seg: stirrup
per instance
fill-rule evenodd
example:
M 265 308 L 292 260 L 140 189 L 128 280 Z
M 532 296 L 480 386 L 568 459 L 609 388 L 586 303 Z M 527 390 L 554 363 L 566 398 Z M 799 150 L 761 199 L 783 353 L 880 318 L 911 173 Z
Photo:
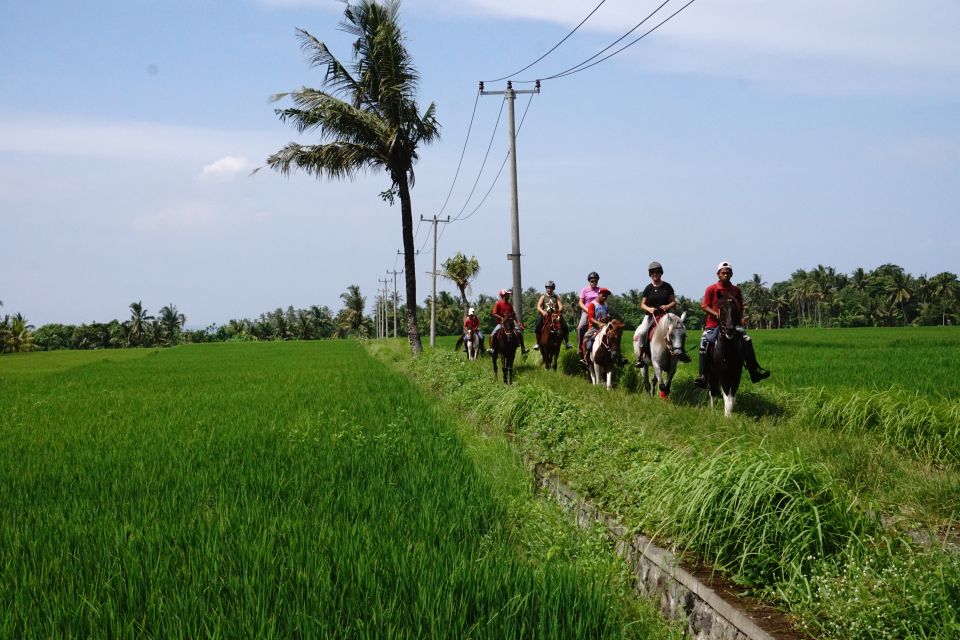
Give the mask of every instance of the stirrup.
M 699 375 L 693 380 L 694 385 L 700 388 L 705 389 L 707 388 L 707 383 L 706 379 L 704 375 Z

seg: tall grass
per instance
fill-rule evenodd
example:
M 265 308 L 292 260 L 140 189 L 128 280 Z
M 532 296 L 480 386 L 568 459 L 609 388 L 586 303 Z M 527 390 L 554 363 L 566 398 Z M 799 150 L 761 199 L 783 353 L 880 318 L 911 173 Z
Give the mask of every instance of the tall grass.
M 936 546 L 923 548 L 880 525 L 878 505 L 851 492 L 817 456 L 818 446 L 841 446 L 841 439 L 833 435 L 811 446 L 808 442 L 817 426 L 798 423 L 799 401 L 774 388 L 776 400 L 790 404 L 785 417 L 726 420 L 701 409 L 595 389 L 555 375 L 521 371 L 518 383 L 510 387 L 495 382 L 486 366 L 472 365 L 453 355 L 437 352 L 426 354 L 410 365 L 416 376 L 477 420 L 513 434 L 515 442 L 527 455 L 562 466 L 566 480 L 601 506 L 666 544 L 674 543 L 712 561 L 744 585 L 791 608 L 814 634 L 840 638 L 884 638 L 888 628 L 898 630 L 896 637 L 955 638 L 960 580 L 956 557 Z M 843 451 L 831 452 L 830 463 L 843 459 L 862 466 L 870 450 L 862 437 L 846 437 Z M 767 430 L 787 437 L 798 444 L 791 447 L 766 443 Z M 909 566 L 940 567 L 938 571 L 915 581 L 918 571 L 906 571 Z M 864 582 L 854 587 L 848 581 L 859 574 Z M 885 453 L 877 459 L 899 460 L 895 455 Z M 702 446 L 725 434 L 717 446 Z M 898 582 L 900 574 L 914 583 Z
M 251 343 L 184 347 L 129 361 L 101 361 L 0 374 L 0 531 L 0 637 L 325 637 L 374 638 L 483 637 L 498 638 L 635 636 L 621 610 L 612 604 L 606 576 L 583 569 L 565 558 L 539 559 L 517 550 L 507 507 L 465 454 L 463 441 L 411 383 L 365 355 L 355 343 Z

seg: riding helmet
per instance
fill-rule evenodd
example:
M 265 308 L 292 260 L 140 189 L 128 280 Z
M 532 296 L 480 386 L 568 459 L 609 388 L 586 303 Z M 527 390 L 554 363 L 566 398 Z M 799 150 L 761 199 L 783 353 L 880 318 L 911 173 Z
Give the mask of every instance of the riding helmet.
M 652 261 L 649 265 L 648 267 L 648 271 L 652 271 L 656 270 L 663 271 L 663 267 L 660 263 L 656 261 Z
M 729 269 L 733 272 L 733 268 L 732 266 L 729 262 L 725 261 L 724 261 L 720 263 L 719 263 L 716 270 L 718 272 L 724 269 Z
M 592 279 L 596 279 L 599 280 L 599 275 L 597 272 L 593 271 L 588 274 L 587 279 L 588 281 Z
M 468 315 L 474 315 L 475 311 L 476 310 L 472 307 L 471 306 L 468 310 Z
M 512 294 L 512 290 L 508 289 L 501 289 L 499 292 L 499 297 L 503 297 L 507 295 L 511 295 Z
M 610 295 L 611 291 L 608 289 L 604 287 L 605 288 L 600 288 L 599 292 L 598 290 L 598 295 L 605 294 Z
M 555 288 L 555 284 L 554 281 L 550 280 L 549 280 L 544 284 L 545 288 Z

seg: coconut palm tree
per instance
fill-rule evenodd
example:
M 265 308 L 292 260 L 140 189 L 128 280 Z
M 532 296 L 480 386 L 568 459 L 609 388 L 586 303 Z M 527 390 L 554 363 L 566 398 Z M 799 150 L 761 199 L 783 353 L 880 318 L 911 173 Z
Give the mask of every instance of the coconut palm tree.
M 406 312 L 408 339 L 415 355 L 423 350 L 416 322 L 416 273 L 410 188 L 414 185 L 413 165 L 418 158 L 417 147 L 438 140 L 440 127 L 435 117 L 435 106 L 432 102 L 421 115 L 416 99 L 419 77 L 406 46 L 398 20 L 399 0 L 360 0 L 356 5 L 347 4 L 340 28 L 356 38 L 353 48 L 353 62 L 347 67 L 331 53 L 326 45 L 304 30 L 298 30 L 300 43 L 311 67 L 325 69 L 323 85 L 328 91 L 306 88 L 274 96 L 274 100 L 291 99 L 294 107 L 276 110 L 281 120 L 291 122 L 299 132 L 318 131 L 322 142 L 315 145 L 290 143 L 267 159 L 267 165 L 283 174 L 299 169 L 316 176 L 336 179 L 351 178 L 365 170 L 386 170 L 392 183 L 380 196 L 392 204 L 395 198 L 400 199 L 407 307 Z
M 450 280 L 456 285 L 460 293 L 464 316 L 466 315 L 469 305 L 466 294 L 470 287 L 470 281 L 477 276 L 480 270 L 479 262 L 475 256 L 468 258 L 462 253 L 458 251 L 453 257 L 446 260 L 441 264 L 441 275 Z
M 146 334 L 149 321 L 153 320 L 153 316 L 148 315 L 147 310 L 142 306 L 142 301 L 138 301 L 130 304 L 131 317 L 127 336 L 127 346 L 140 346 Z
M 362 294 L 358 285 L 353 284 L 348 287 L 346 291 L 339 295 L 344 304 L 344 308 L 338 313 L 336 331 L 335 336 L 340 337 L 352 336 L 359 337 L 368 337 L 372 328 L 370 319 L 364 315 L 366 299 Z
M 12 316 L 5 316 L 0 323 L 0 352 L 16 353 L 33 351 L 35 347 L 35 342 L 33 334 L 34 326 L 28 323 L 21 313 L 17 313 Z
M 178 344 L 181 331 L 185 323 L 186 318 L 184 314 L 180 313 L 177 308 L 172 302 L 161 308 L 159 312 L 158 322 L 161 327 L 166 344 Z

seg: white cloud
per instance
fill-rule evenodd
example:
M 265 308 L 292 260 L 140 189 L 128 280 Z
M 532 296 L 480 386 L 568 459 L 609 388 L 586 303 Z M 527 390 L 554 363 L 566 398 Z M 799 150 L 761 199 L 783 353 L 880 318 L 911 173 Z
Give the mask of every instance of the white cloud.
M 253 170 L 255 165 L 246 158 L 241 156 L 232 156 L 228 155 L 218 160 L 211 164 L 204 166 L 198 178 L 201 180 L 224 179 L 228 179 L 234 177 L 239 174 L 248 174 Z

